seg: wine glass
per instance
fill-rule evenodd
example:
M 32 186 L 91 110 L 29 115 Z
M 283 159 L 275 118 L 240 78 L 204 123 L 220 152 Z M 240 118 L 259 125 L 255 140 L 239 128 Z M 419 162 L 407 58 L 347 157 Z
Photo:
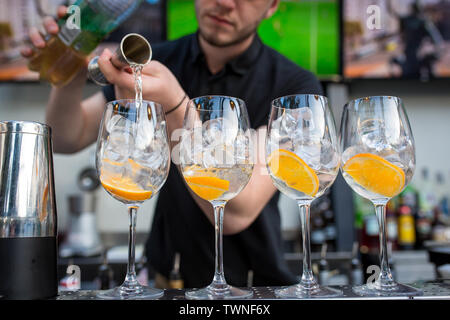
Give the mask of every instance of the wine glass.
M 146 299 L 157 298 L 163 295 L 163 290 L 143 286 L 137 281 L 135 269 L 135 233 L 137 214 L 138 209 L 143 202 L 153 197 L 160 189 L 166 181 L 170 166 L 170 153 L 164 113 L 162 106 L 154 102 L 144 100 L 140 102 L 131 99 L 114 101 L 107 103 L 103 116 L 97 142 L 96 159 L 97 172 L 102 185 L 110 195 L 127 206 L 130 220 L 129 233 L 128 263 L 126 278 L 121 286 L 98 294 L 98 298 L 109 299 Z
M 354 191 L 374 204 L 379 227 L 381 272 L 375 282 L 352 288 L 355 293 L 364 296 L 409 296 L 421 294 L 417 289 L 394 282 L 388 263 L 388 254 L 386 236 L 386 205 L 389 200 L 400 193 L 408 184 L 411 180 L 415 169 L 415 152 L 414 141 L 407 116 L 401 98 L 386 96 L 360 98 L 345 105 L 342 117 L 340 142 L 342 153 L 342 159 L 341 170 L 346 181 Z
M 340 161 L 338 144 L 334 121 L 331 111 L 328 106 L 327 98 L 317 95 L 291 95 L 275 99 L 272 104 L 266 140 L 266 161 L 269 173 L 276 188 L 289 197 L 297 201 L 300 212 L 303 246 L 303 271 L 300 283 L 295 285 L 279 289 L 275 291 L 276 296 L 282 298 L 320 298 L 338 296 L 343 292 L 331 288 L 319 286 L 314 277 L 311 266 L 310 231 L 310 206 L 313 200 L 321 196 L 333 183 L 339 171 Z
M 190 100 L 187 107 L 180 144 L 180 168 L 185 181 L 193 193 L 199 197 L 210 202 L 214 208 L 215 230 L 215 273 L 211 284 L 205 288 L 192 290 L 185 293 L 187 299 L 237 299 L 251 297 L 252 291 L 238 288 L 228 285 L 225 279 L 223 266 L 222 233 L 225 204 L 237 195 L 247 184 L 250 179 L 253 170 L 251 134 L 248 115 L 244 101 L 237 98 L 224 96 L 204 96 Z

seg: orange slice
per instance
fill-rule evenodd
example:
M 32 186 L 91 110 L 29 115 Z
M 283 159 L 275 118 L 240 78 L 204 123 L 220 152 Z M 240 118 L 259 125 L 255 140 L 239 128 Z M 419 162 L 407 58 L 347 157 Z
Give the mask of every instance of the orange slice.
M 405 182 L 405 175 L 402 169 L 379 156 L 367 153 L 363 153 L 354 156 L 345 163 L 343 170 L 355 180 L 355 182 L 367 190 L 374 193 L 387 197 L 392 197 L 400 193 L 404 186 Z
M 142 169 L 144 169 L 144 167 L 143 166 L 139 164 L 135 161 L 129 157 L 128 162 L 130 165 L 133 173 L 134 173 Z
M 229 190 L 229 181 L 212 176 L 185 176 L 185 179 L 189 187 L 200 197 L 204 199 L 209 201 L 218 199 L 221 196 L 227 191 Z
M 269 157 L 268 165 L 273 175 L 285 183 L 289 187 L 310 196 L 314 197 L 318 191 L 319 187 L 319 180 L 317 175 L 302 159 L 293 152 L 283 149 L 279 149 L 271 153 Z
M 117 180 L 115 179 L 111 179 L 106 181 L 101 180 L 103 187 L 112 194 L 126 201 L 143 201 L 149 199 L 152 195 L 152 191 L 148 190 L 144 190 L 139 187 L 129 179 L 121 179 Z
M 114 166 L 123 166 L 124 164 L 125 163 L 118 162 L 111 160 L 108 158 L 103 158 L 102 161 Z

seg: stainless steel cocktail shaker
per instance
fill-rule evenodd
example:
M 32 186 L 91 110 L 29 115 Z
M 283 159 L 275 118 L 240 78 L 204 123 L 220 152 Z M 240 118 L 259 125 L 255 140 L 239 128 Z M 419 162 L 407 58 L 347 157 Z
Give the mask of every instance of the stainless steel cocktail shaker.
M 57 219 L 55 199 L 51 134 L 51 130 L 48 126 L 35 122 L 13 121 L 0 121 L 0 295 L 7 299 L 37 299 L 51 297 L 57 295 Z

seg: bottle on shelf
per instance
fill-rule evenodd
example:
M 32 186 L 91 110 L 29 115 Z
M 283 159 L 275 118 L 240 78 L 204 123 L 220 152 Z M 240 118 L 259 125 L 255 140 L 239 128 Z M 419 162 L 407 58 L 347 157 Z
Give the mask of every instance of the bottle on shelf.
M 363 284 L 364 278 L 361 261 L 360 262 L 359 255 L 359 244 L 357 241 L 353 243 L 352 254 L 351 264 L 350 277 L 350 283 L 352 286 L 359 285 Z
M 369 200 L 362 197 L 354 193 L 355 219 L 355 227 L 357 230 L 357 236 L 360 241 L 361 246 L 361 250 L 365 253 L 372 253 L 377 251 L 379 246 L 379 229 L 377 219 L 373 208 L 373 204 Z
M 397 249 L 398 243 L 397 244 L 398 238 L 398 224 L 396 214 L 396 206 L 397 202 L 393 199 L 389 201 L 386 207 L 386 216 L 387 238 L 389 242 L 390 242 L 394 249 Z
M 448 215 L 448 197 L 447 193 L 445 180 L 444 176 L 442 172 L 438 172 L 436 175 L 436 183 L 435 187 L 436 201 L 437 199 L 436 204 L 434 212 L 434 222 L 440 220 L 442 216 Z
M 312 252 L 319 252 L 324 242 L 326 242 L 326 236 L 324 228 L 324 221 L 320 213 L 320 212 L 315 211 L 313 215 L 311 217 L 311 248 Z
M 419 249 L 423 248 L 424 242 L 432 239 L 432 226 L 434 215 L 434 209 L 436 205 L 436 198 L 431 179 L 429 177 L 429 173 L 427 168 L 423 168 L 422 171 L 420 187 L 420 191 L 418 194 L 418 207 L 415 218 L 416 234 L 417 241 L 416 242 L 416 248 Z
M 251 287 L 253 286 L 254 272 L 253 270 L 248 270 L 247 277 L 247 287 Z
M 415 229 L 415 224 L 413 215 L 410 207 L 406 205 L 401 203 L 398 209 L 398 245 L 399 249 L 404 250 L 413 250 L 416 242 Z
M 387 244 L 388 258 L 389 267 L 391 271 L 391 274 L 394 280 L 396 280 L 396 271 L 395 262 L 396 262 L 393 255 L 393 249 L 392 244 L 388 242 Z
M 147 283 L 149 282 L 148 275 L 147 262 L 147 258 L 145 254 L 143 254 L 140 259 L 136 262 L 135 270 L 137 277 L 138 282 L 142 285 L 146 286 L 150 285 Z
M 450 225 L 450 220 L 448 217 L 448 201 L 444 175 L 440 171 L 436 175 L 436 183 L 435 187 L 436 201 L 436 205 L 434 209 L 434 218 L 432 222 L 431 231 L 431 240 L 438 242 L 446 242 L 449 240 L 447 236 L 447 230 Z
M 80 70 L 87 65 L 86 58 L 108 34 L 118 27 L 138 7 L 142 0 L 77 0 L 72 7 L 77 8 L 71 15 L 69 14 L 58 22 L 60 29 L 59 33 L 48 40 L 44 49 L 36 51 L 31 58 L 28 66 L 30 70 L 39 72 L 41 79 L 44 79 L 57 86 L 63 86 L 70 82 Z M 72 15 L 78 15 L 74 20 Z
M 361 244 L 364 248 L 363 250 L 368 253 L 372 253 L 378 251 L 379 245 L 379 227 L 378 222 L 376 217 L 373 213 L 364 217 L 364 222 L 362 231 Z
M 335 213 L 333 209 L 331 195 L 331 190 L 327 190 L 326 197 L 327 201 L 324 203 L 327 204 L 323 206 L 322 214 L 324 221 L 325 226 L 324 229 L 325 231 L 328 251 L 336 251 L 337 247 L 337 236 L 338 232 L 337 229 Z
M 327 285 L 329 277 L 329 266 L 326 258 L 327 248 L 327 243 L 323 243 L 320 256 L 321 258 L 319 262 L 319 273 L 318 278 L 320 286 L 321 285 Z
M 97 284 L 97 288 L 100 290 L 106 290 L 111 288 L 114 287 L 114 274 L 112 268 L 109 266 L 107 256 L 107 252 L 105 249 L 102 255 L 102 263 L 99 267 L 98 270 L 98 275 L 96 280 Z
M 174 258 L 174 263 L 173 268 L 169 276 L 169 287 L 173 289 L 180 289 L 184 288 L 184 282 L 181 275 L 180 270 L 180 253 L 176 252 Z

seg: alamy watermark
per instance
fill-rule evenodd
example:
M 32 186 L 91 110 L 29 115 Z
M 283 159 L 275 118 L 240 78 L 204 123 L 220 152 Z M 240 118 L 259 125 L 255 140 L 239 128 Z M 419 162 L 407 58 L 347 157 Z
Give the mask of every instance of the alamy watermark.
M 367 8 L 366 12 L 368 16 L 366 22 L 366 27 L 370 30 L 378 30 L 382 29 L 381 16 L 381 8 L 377 5 L 369 5 Z
M 67 10 L 67 14 L 69 15 L 66 21 L 66 27 L 71 30 L 80 30 L 81 28 L 81 11 L 79 6 L 75 5 L 70 5 Z
M 368 266 L 367 271 L 366 273 L 371 275 L 367 278 L 366 284 L 373 284 L 376 282 L 380 275 L 381 271 L 380 267 L 377 265 L 370 265 L 371 266 Z
M 380 6 L 376 5 L 369 5 L 366 10 L 366 14 L 368 15 L 366 22 L 366 25 L 369 30 L 378 30 L 382 29 L 381 16 L 381 10 Z M 69 15 L 66 21 L 66 27 L 71 30 L 76 29 L 81 29 L 81 11 L 79 6 L 75 5 L 72 5 L 67 8 L 67 14 Z

